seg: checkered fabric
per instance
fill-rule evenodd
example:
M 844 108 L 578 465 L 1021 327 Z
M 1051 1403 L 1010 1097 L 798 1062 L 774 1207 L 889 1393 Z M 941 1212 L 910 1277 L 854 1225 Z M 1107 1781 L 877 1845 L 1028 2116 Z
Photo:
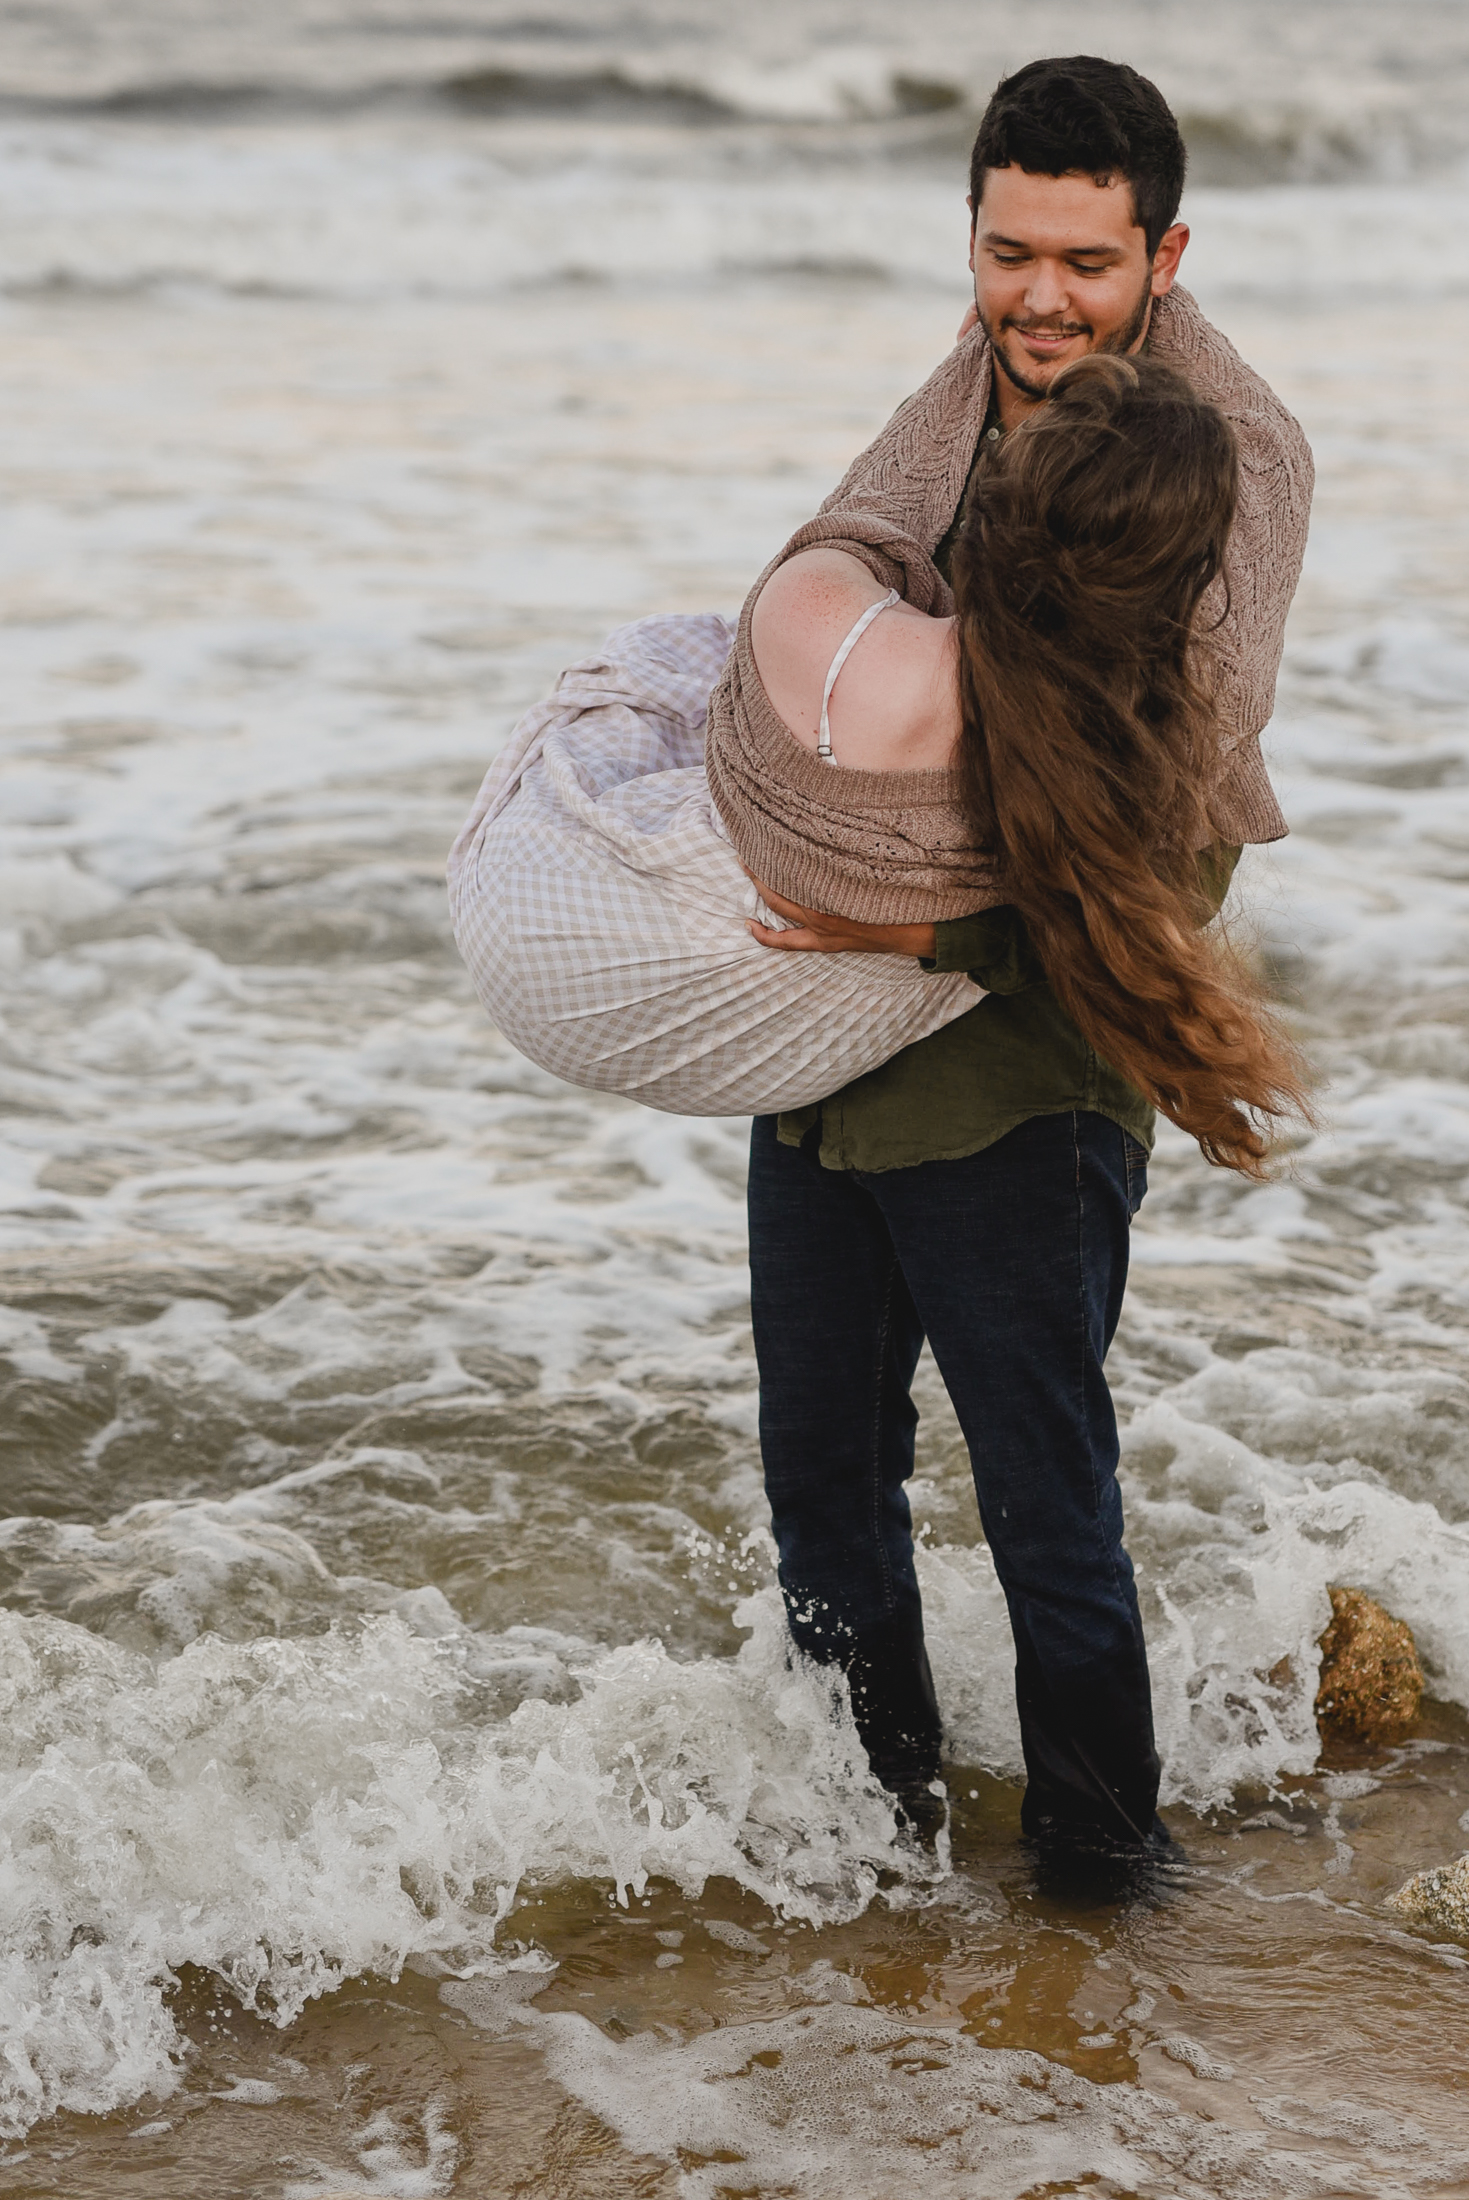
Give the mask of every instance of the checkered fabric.
M 563 1079 L 684 1115 L 768 1114 L 822 1099 L 959 1015 L 982 996 L 963 975 L 924 975 L 911 960 L 879 956 L 778 955 L 750 939 L 744 920 L 768 915 L 730 847 L 711 802 L 702 757 L 707 700 L 733 642 L 733 627 L 716 615 L 651 617 L 616 629 L 599 652 L 565 671 L 551 696 L 524 716 L 490 770 L 448 861 L 454 936 L 492 1021 L 520 1052 Z

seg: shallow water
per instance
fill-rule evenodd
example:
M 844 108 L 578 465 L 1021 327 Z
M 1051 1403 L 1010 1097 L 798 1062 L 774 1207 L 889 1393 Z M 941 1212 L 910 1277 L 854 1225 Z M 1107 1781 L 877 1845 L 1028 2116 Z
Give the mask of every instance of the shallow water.
M 3 1956 L 9 2126 L 0 2193 L 890 2193 L 920 2174 L 940 2195 L 1462 2192 L 1465 1949 L 1384 1906 L 1408 1873 L 1460 1853 L 1469 1816 L 1468 1365 L 1469 461 L 1459 367 L 1469 334 L 1463 183 L 1449 173 L 1196 191 L 1190 269 L 1204 304 L 1307 424 L 1321 485 L 1271 745 L 1293 838 L 1245 863 L 1238 900 L 1328 1080 L 1325 1124 L 1282 1184 L 1250 1192 L 1162 1140 L 1114 1367 L 1181 1875 L 1146 1902 L 1090 1905 L 1036 1884 L 1018 1849 L 1006 1635 L 953 1421 L 927 1367 L 915 1508 L 957 1813 L 947 1858 L 906 1851 L 820 1687 L 785 1668 L 759 1490 L 743 1265 L 743 1124 L 676 1121 L 555 1085 L 487 1029 L 448 942 L 442 855 L 496 741 L 563 663 L 628 615 L 734 606 L 763 559 L 945 347 L 962 305 L 963 206 L 941 142 L 893 150 L 912 115 L 798 142 L 668 118 L 452 122 L 398 105 L 379 114 L 13 118 L 0 156 L 20 218 L 2 243 L 8 706 L 0 790 L 0 1229 Z M 1309 1707 L 1329 1581 L 1364 1584 L 1415 1626 L 1436 1701 L 1405 1750 L 1319 1766 Z M 1393 72 L 1347 37 L 1320 114 L 1362 113 Z M 1224 114 L 1251 83 L 1242 12 Z M 1176 22 L 1173 66 L 1208 75 Z

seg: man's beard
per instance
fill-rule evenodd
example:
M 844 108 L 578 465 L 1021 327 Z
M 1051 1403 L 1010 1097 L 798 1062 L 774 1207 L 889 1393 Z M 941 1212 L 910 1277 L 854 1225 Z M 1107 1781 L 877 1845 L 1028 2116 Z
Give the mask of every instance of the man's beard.
M 1116 354 L 1128 354 L 1139 341 L 1147 325 L 1152 302 L 1150 273 L 1133 312 L 1123 327 L 1090 348 L 1097 351 Z M 997 340 L 995 331 L 981 308 L 977 307 L 980 323 L 989 340 L 996 365 L 1015 389 L 1032 400 L 1043 400 L 1049 395 L 1050 381 L 1042 383 L 1029 379 L 1013 365 Z M 1090 325 L 1081 324 L 1068 333 L 1091 335 Z M 1002 322 L 1000 331 L 1019 324 L 1007 320 Z

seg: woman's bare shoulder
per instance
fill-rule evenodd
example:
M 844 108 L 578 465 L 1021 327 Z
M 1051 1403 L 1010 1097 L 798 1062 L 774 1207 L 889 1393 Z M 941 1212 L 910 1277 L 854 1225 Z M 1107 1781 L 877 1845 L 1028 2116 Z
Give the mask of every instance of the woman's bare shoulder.
M 841 550 L 819 548 L 798 553 L 778 567 L 763 586 L 752 613 L 751 642 L 761 681 L 773 707 L 798 738 L 815 742 L 826 675 L 837 649 L 863 610 L 887 593 L 864 562 Z

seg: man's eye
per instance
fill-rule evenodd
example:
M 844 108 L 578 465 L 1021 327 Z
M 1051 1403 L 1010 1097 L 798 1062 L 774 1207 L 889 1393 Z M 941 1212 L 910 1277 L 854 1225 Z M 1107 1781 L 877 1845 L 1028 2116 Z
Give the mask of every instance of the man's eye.
M 1018 266 L 1024 264 L 1027 256 L 1019 253 L 1011 253 L 993 252 L 992 257 L 997 264 L 1004 266 Z

